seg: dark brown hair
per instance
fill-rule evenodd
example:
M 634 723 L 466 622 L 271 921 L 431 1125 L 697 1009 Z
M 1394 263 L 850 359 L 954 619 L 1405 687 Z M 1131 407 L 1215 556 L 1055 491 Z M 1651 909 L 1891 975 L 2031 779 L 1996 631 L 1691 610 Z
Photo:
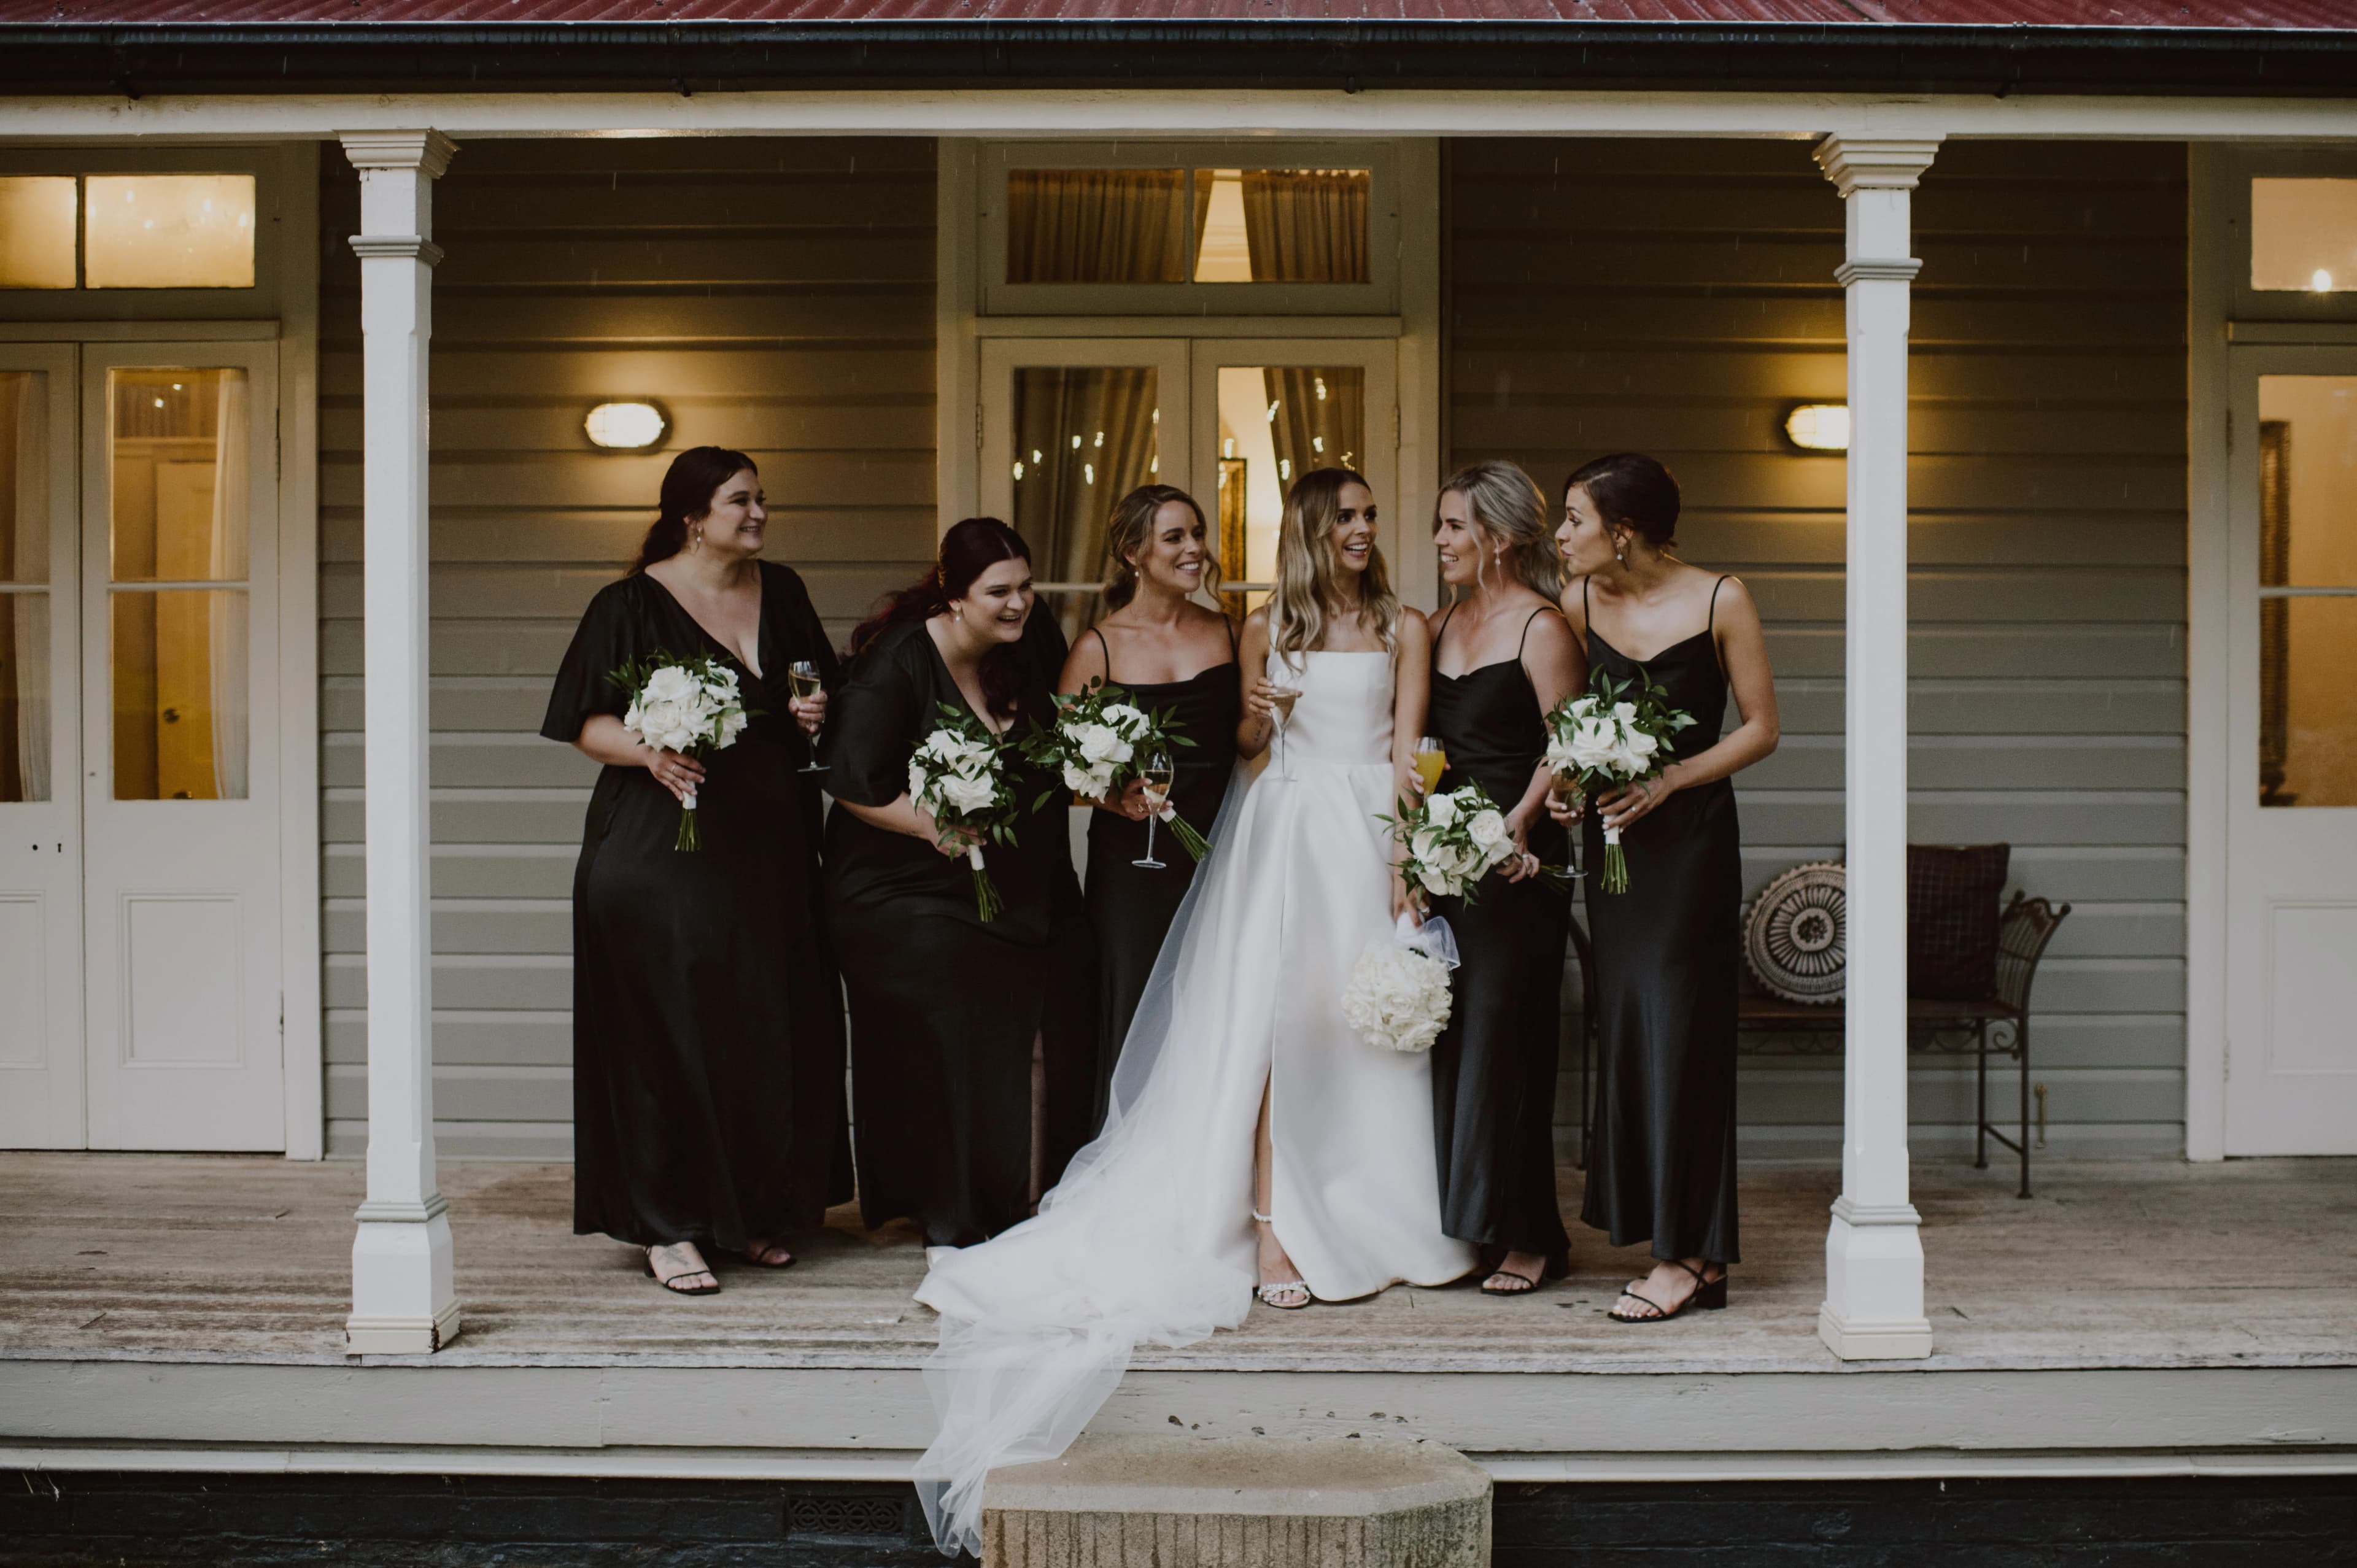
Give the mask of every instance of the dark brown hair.
M 1135 559 L 1145 554 L 1153 529 L 1153 520 L 1162 506 L 1174 502 L 1185 505 L 1208 533 L 1208 522 L 1199 503 L 1185 490 L 1170 486 L 1152 483 L 1134 489 L 1114 505 L 1108 523 L 1106 564 L 1102 594 L 1107 610 L 1117 610 L 1134 600 L 1140 577 Z M 1216 593 L 1220 580 L 1220 564 L 1207 539 L 1204 591 Z
M 1594 459 L 1571 474 L 1565 484 L 1563 500 L 1566 505 L 1572 489 L 1584 489 L 1606 523 L 1630 529 L 1658 551 L 1673 545 L 1681 507 L 1680 489 L 1674 477 L 1658 460 L 1641 454 L 1623 452 Z
M 653 564 L 679 553 L 685 544 L 688 523 L 709 513 L 715 494 L 736 472 L 759 469 L 751 458 L 743 453 L 709 445 L 685 449 L 675 456 L 663 478 L 659 495 L 659 515 L 648 532 L 629 573 L 639 574 Z
M 941 539 L 935 565 L 916 582 L 887 597 L 853 632 L 849 650 L 856 656 L 888 628 L 905 622 L 923 620 L 947 610 L 952 601 L 962 597 L 986 569 L 1010 558 L 1030 562 L 1029 547 L 1015 531 L 998 518 L 966 518 L 952 527 Z M 985 655 L 980 668 L 990 712 L 1004 718 L 1018 711 L 1021 688 L 1021 644 L 998 645 Z

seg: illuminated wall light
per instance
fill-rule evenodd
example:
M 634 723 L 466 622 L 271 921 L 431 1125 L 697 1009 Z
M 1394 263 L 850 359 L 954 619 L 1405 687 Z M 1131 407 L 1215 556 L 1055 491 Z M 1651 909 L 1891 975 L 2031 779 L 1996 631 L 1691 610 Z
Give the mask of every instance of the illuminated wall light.
M 590 442 L 602 448 L 620 450 L 644 450 L 656 446 L 663 438 L 668 425 L 663 413 L 652 403 L 641 402 L 614 402 L 594 406 L 585 418 L 584 428 Z
M 2328 269 L 2319 268 L 2313 272 L 2310 280 L 2310 287 L 2312 291 L 2321 293 L 2332 291 L 2334 285 L 2332 274 Z
M 1804 451 L 1846 453 L 1850 443 L 1850 413 L 1844 403 L 1802 404 L 1790 411 L 1783 424 L 1784 432 L 1793 446 Z

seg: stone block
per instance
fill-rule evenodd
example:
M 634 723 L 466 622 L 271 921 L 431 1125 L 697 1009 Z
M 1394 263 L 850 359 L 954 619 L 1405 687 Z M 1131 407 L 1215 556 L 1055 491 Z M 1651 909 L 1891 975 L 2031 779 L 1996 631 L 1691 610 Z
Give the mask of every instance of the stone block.
M 1083 1435 L 1060 1460 L 996 1469 L 985 1484 L 982 1554 L 985 1568 L 1484 1568 L 1491 1559 L 1491 1483 L 1486 1472 L 1451 1449 L 1426 1443 L 1349 1439 L 1115 1437 Z

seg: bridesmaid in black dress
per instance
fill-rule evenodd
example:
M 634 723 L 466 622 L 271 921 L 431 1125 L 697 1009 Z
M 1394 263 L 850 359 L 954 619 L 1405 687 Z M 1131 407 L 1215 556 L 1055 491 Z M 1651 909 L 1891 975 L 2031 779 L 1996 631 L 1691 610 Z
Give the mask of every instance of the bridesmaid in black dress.
M 1053 721 L 1052 678 L 1066 650 L 1036 617 L 1028 546 L 996 519 L 966 519 L 943 536 L 937 566 L 854 632 L 852 660 L 823 744 L 836 806 L 826 831 L 827 914 L 849 994 L 858 1186 L 864 1219 L 872 1229 L 901 1216 L 916 1219 L 929 1245 L 968 1246 L 1018 1222 L 1089 1134 L 1095 1074 L 1092 965 L 1086 918 L 1070 859 L 1067 795 L 1055 779 L 1013 757 L 1017 843 L 985 846 L 986 865 L 1006 903 L 994 920 L 980 919 L 965 857 L 967 841 L 910 801 L 907 771 L 913 750 L 941 722 L 940 703 L 967 711 L 1000 734 Z M 1042 1084 L 1035 1112 L 1035 1042 Z
M 681 453 L 662 481 L 660 512 L 630 572 L 592 600 L 562 665 L 541 732 L 605 763 L 590 802 L 574 893 L 576 1233 L 602 1232 L 648 1249 L 648 1268 L 670 1290 L 697 1295 L 719 1288 L 703 1248 L 718 1248 L 768 1267 L 791 1262 L 781 1235 L 822 1224 L 825 1208 L 850 1197 L 839 985 L 821 925 L 815 776 L 799 773 L 827 699 L 791 700 L 785 673 L 804 659 L 832 685 L 835 660 L 801 578 L 786 566 L 759 561 L 767 519 L 755 466 L 744 454 L 706 446 Z M 630 700 L 608 673 L 658 654 L 713 657 L 736 671 L 751 721 L 734 745 L 701 761 L 641 745 L 620 723 Z M 692 854 L 673 850 L 683 800 L 696 794 L 704 848 Z
M 1476 902 L 1439 897 L 1433 908 L 1456 932 L 1463 962 L 1455 974 L 1453 1019 L 1431 1051 L 1443 1230 L 1484 1248 L 1491 1268 L 1480 1289 L 1494 1295 L 1522 1294 L 1568 1271 L 1568 1241 L 1555 1196 L 1553 1116 L 1560 1035 L 1560 992 L 1570 907 L 1568 889 L 1535 875 L 1538 865 L 1567 862 L 1566 833 L 1546 815 L 1545 714 L 1585 681 L 1579 650 L 1556 606 L 1564 578 L 1543 493 L 1524 471 L 1510 462 L 1481 462 L 1451 476 L 1436 506 L 1435 539 L 1443 580 L 1460 596 L 1441 614 L 1434 638 L 1428 728 L 1448 757 L 1440 789 L 1478 781 L 1504 811 L 1522 850 L 1482 886 Z
M 1075 694 L 1098 679 L 1123 689 L 1138 707 L 1168 714 L 1176 732 L 1195 744 L 1172 749 L 1177 779 L 1168 803 L 1192 828 L 1209 834 L 1232 770 L 1241 706 L 1233 628 L 1224 615 L 1192 601 L 1191 595 L 1217 587 L 1218 566 L 1209 548 L 1207 522 L 1193 498 L 1172 486 L 1141 486 L 1116 505 L 1108 526 L 1108 574 L 1103 592 L 1111 613 L 1080 639 L 1064 664 L 1059 690 Z M 1095 1119 L 1101 1122 L 1113 1068 L 1172 918 L 1193 877 L 1195 864 L 1164 826 L 1153 840 L 1162 869 L 1136 866 L 1148 845 L 1143 790 L 1134 782 L 1124 795 L 1092 813 L 1084 895 L 1097 942 L 1099 1074 Z
M 1630 887 L 1617 896 L 1586 884 L 1598 970 L 1600 1069 L 1583 1221 L 1609 1232 L 1614 1246 L 1650 1241 L 1657 1267 L 1626 1288 L 1610 1314 L 1622 1322 L 1663 1322 L 1690 1305 L 1723 1306 L 1727 1266 L 1738 1261 L 1736 1047 L 1741 874 L 1738 827 L 1730 776 L 1772 753 L 1780 736 L 1773 681 L 1757 608 L 1741 582 L 1679 561 L 1671 553 L 1681 500 L 1674 480 L 1655 459 L 1621 453 L 1592 462 L 1569 477 L 1557 541 L 1575 586 L 1563 604 L 1593 666 L 1626 681 L 1641 672 L 1667 689 L 1669 704 L 1695 715 L 1657 776 L 1602 796 L 1585 828 L 1587 865 L 1601 865 L 1603 826 L 1621 827 Z M 1720 735 L 1730 689 L 1742 722 Z

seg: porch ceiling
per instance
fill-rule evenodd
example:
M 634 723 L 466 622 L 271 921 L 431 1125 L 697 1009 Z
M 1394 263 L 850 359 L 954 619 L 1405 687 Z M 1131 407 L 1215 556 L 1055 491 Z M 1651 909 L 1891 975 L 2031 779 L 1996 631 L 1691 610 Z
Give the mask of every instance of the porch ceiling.
M 2357 94 L 2357 16 L 2342 0 L 0 0 L 0 95 L 653 91 L 694 92 L 865 88 L 1446 88 L 1493 91 L 1511 88 L 1975 94 L 2090 93 L 2334 98 Z

